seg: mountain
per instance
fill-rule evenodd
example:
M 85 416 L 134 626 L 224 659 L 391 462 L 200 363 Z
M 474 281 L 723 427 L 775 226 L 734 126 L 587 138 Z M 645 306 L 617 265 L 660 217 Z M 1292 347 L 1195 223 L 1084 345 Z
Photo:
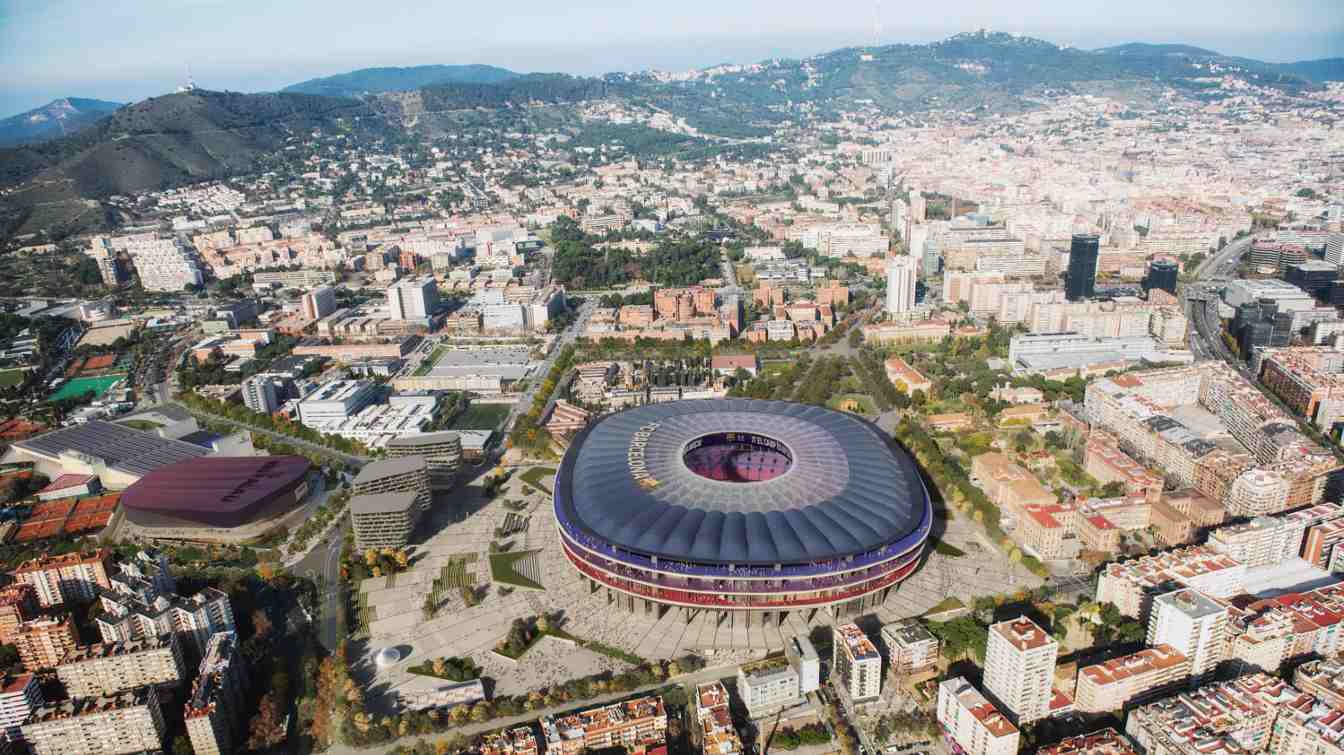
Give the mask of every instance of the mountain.
M 122 106 L 122 103 L 82 98 L 62 98 L 24 113 L 0 120 L 0 147 L 37 142 L 75 132 Z
M 1344 81 L 1344 58 L 1330 58 L 1281 64 L 1276 65 L 1279 69 L 1293 75 L 1320 82 L 1329 81 Z
M 248 94 L 194 90 L 147 99 L 120 109 L 79 132 L 42 143 L 0 150 L 0 186 L 19 187 L 5 196 L 0 211 L 0 234 L 52 226 L 65 230 L 103 221 L 103 211 L 95 200 L 118 194 L 130 194 L 256 170 L 266 158 L 313 128 L 339 125 L 353 133 L 358 129 L 381 128 L 382 119 L 370 116 L 368 106 L 356 100 L 290 93 Z
M 1176 55 L 1199 56 L 1220 56 L 1217 52 L 1188 45 L 1178 44 L 1155 44 L 1134 42 L 1095 50 L 1094 52 L 1105 55 Z
M 409 91 L 436 84 L 447 83 L 472 84 L 493 84 L 515 78 L 521 75 L 495 66 L 473 64 L 469 65 L 430 65 L 410 67 L 386 67 L 361 69 L 346 73 L 301 82 L 284 88 L 281 92 L 350 97 L 398 91 Z

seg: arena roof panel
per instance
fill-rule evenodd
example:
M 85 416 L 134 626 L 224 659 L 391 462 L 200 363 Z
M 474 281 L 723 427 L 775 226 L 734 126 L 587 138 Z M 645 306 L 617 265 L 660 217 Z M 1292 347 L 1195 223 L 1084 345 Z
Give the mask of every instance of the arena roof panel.
M 564 517 L 595 537 L 622 548 L 663 558 L 702 562 L 753 564 L 809 562 L 862 553 L 895 542 L 919 529 L 929 511 L 928 497 L 913 461 L 870 424 L 852 415 L 800 404 L 734 399 L 680 401 L 646 406 L 607 416 L 577 436 L 562 462 L 555 504 Z M 786 446 L 790 468 L 772 479 L 744 483 L 710 479 L 688 468 L 684 457 L 695 440 L 730 433 L 749 435 Z
M 236 526 L 246 521 L 255 511 L 263 508 L 277 495 L 299 484 L 307 474 L 309 463 L 303 456 L 262 456 L 258 457 L 209 457 L 184 461 L 152 471 L 124 491 L 121 501 L 126 510 L 170 515 L 220 526 Z

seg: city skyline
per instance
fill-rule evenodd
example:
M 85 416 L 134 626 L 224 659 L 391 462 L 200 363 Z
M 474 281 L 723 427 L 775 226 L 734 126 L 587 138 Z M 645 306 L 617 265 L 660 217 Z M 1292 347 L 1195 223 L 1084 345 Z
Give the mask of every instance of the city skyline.
M 1047 0 L 1009 12 L 979 0 L 962 9 L 956 19 L 914 19 L 895 3 L 848 2 L 819 9 L 792 2 L 782 7 L 751 0 L 725 8 L 694 0 L 675 17 L 651 23 L 644 12 L 600 1 L 558 13 L 528 1 L 505 17 L 489 9 L 445 10 L 394 5 L 379 17 L 347 24 L 354 5 L 341 1 L 317 14 L 310 3 L 251 8 L 241 14 L 232 4 L 198 0 L 180 6 L 144 1 L 127 7 L 80 7 L 68 1 L 27 6 L 6 0 L 0 6 L 0 63 L 15 76 L 0 91 L 0 116 L 21 112 L 63 97 L 86 97 L 129 102 L 172 91 L 190 75 L 204 88 L 241 91 L 273 91 L 304 80 L 369 67 L 480 63 L 522 72 L 556 71 L 584 76 L 617 71 L 694 69 L 725 63 L 748 63 L 775 57 L 804 57 L 843 47 L 933 42 L 959 32 L 987 28 L 1089 49 L 1133 42 L 1190 44 L 1231 55 L 1281 62 L 1344 56 L 1344 26 L 1325 0 L 1295 0 L 1278 9 L 1273 21 L 1208 23 L 1207 19 L 1255 18 L 1254 5 L 1240 1 L 1233 7 L 1202 0 L 1176 11 L 1149 0 L 1127 4 L 1119 11 L 1100 0 L 1069 4 Z M 249 18 L 247 45 L 238 45 L 238 17 Z M 134 30 L 134 35 L 106 33 L 108 29 Z M 715 17 L 712 31 L 703 21 Z

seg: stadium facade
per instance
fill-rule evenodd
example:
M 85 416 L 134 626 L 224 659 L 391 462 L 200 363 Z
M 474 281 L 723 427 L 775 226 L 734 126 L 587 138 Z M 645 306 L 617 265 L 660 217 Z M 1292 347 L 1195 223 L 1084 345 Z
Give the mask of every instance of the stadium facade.
M 730 399 L 677 401 L 639 407 L 607 416 L 575 436 L 556 474 L 553 509 L 565 556 L 595 592 L 605 590 L 608 603 L 636 612 L 664 614 L 669 609 L 682 609 L 687 622 L 703 611 L 717 614 L 719 622 L 777 623 L 789 612 L 827 607 L 844 615 L 871 609 L 917 567 L 933 521 L 930 499 L 913 460 L 870 423 L 846 413 L 786 402 Z
M 303 456 L 205 457 L 177 462 L 153 470 L 126 489 L 120 499 L 131 535 L 148 540 L 179 540 L 203 542 L 236 542 L 260 536 L 297 510 L 307 496 L 309 463 Z

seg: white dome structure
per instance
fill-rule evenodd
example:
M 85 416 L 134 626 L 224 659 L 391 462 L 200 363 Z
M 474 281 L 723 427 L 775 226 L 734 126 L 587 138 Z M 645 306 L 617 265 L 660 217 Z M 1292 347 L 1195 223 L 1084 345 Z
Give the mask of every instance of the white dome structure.
M 392 647 L 388 647 L 379 651 L 375 657 L 375 665 L 380 669 L 388 668 L 395 664 L 401 660 L 401 655 L 399 651 Z

